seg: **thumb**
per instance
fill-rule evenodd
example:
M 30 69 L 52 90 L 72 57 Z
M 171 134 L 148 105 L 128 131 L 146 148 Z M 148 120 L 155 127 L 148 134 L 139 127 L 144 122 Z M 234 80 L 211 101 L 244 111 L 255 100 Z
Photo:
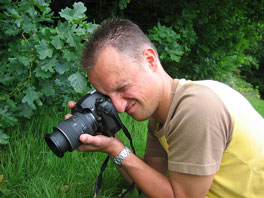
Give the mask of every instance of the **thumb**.
M 90 143 L 90 138 L 88 138 L 92 135 L 86 134 L 82 134 L 79 138 L 79 139 L 82 143 L 86 144 Z

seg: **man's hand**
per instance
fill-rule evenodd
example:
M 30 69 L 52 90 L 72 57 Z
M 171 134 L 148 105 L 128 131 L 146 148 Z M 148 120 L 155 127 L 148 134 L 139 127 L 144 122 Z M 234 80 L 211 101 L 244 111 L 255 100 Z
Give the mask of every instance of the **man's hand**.
M 124 146 L 122 142 L 117 139 L 113 137 L 109 137 L 102 135 L 90 136 L 92 135 L 87 134 L 83 134 L 80 136 L 80 140 L 83 144 L 77 149 L 80 151 L 92 151 L 103 152 L 107 153 L 112 156 L 116 156 L 123 150 Z
M 82 151 L 90 151 L 103 152 L 107 153 L 112 156 L 116 156 L 117 155 L 121 152 L 124 147 L 123 143 L 119 140 L 115 138 L 111 137 L 109 137 L 99 134 L 95 136 L 94 136 L 87 134 L 83 134 L 80 136 L 80 140 L 83 144 L 78 147 L 77 150 Z M 70 101 L 68 102 L 68 106 L 71 110 L 72 109 L 76 106 L 76 102 L 72 101 Z M 67 119 L 73 115 L 71 114 L 67 114 L 65 117 L 65 119 Z

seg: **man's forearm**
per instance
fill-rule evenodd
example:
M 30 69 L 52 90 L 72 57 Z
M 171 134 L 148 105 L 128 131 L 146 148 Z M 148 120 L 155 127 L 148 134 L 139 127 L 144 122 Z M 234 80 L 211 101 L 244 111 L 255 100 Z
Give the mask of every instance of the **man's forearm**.
M 170 182 L 168 178 L 159 172 L 149 166 L 143 161 L 135 155 L 131 153 L 122 163 L 122 167 L 125 171 L 131 182 L 133 180 L 138 187 L 142 191 L 149 197 L 155 198 L 156 196 L 157 198 L 164 197 L 169 198 L 174 196 L 173 190 Z
M 167 176 L 168 170 L 168 163 L 167 158 L 159 157 L 153 157 L 145 156 L 143 161 L 148 165 L 164 175 Z M 132 185 L 133 181 L 124 168 L 117 166 L 116 167 L 117 169 L 120 173 L 130 185 L 131 183 Z
M 132 178 L 131 178 L 123 167 L 120 167 L 116 166 L 117 169 L 124 178 L 128 183 L 129 184 L 131 185 L 133 182 Z

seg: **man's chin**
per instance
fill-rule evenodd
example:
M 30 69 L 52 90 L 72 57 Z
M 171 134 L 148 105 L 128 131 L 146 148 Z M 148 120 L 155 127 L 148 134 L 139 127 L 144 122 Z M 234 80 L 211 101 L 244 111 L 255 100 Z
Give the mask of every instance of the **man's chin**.
M 137 115 L 132 113 L 133 114 L 127 114 L 129 115 L 134 119 L 137 121 L 144 121 L 150 119 L 147 117 L 145 117 Z

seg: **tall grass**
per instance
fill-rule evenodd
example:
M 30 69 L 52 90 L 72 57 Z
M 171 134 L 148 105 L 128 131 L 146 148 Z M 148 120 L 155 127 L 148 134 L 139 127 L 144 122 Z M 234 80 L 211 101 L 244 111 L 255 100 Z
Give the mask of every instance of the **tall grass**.
M 1 146 L 0 157 L 1 162 L 0 167 L 0 175 L 3 175 L 3 182 L 0 181 L 0 197 L 7 198 L 31 198 L 35 197 L 48 198 L 73 198 L 77 197 L 80 198 L 93 197 L 93 188 L 101 166 L 107 154 L 99 153 L 87 153 L 75 151 L 65 153 L 63 158 L 56 157 L 48 148 L 44 140 L 44 134 L 52 131 L 53 126 L 62 121 L 66 112 L 58 113 L 56 108 L 51 108 L 47 110 L 43 110 L 42 117 L 36 117 L 29 121 L 23 127 L 19 124 L 11 133 L 10 143 L 6 146 Z M 126 183 L 115 168 L 112 162 L 109 162 L 107 167 L 103 175 L 103 180 L 101 192 L 99 197 L 118 197 L 122 190 L 127 187 Z M 122 115 L 121 118 L 132 135 L 137 152 L 142 157 L 145 148 L 146 122 L 135 122 L 127 116 Z M 124 141 L 129 146 L 125 136 L 119 131 L 118 133 Z

